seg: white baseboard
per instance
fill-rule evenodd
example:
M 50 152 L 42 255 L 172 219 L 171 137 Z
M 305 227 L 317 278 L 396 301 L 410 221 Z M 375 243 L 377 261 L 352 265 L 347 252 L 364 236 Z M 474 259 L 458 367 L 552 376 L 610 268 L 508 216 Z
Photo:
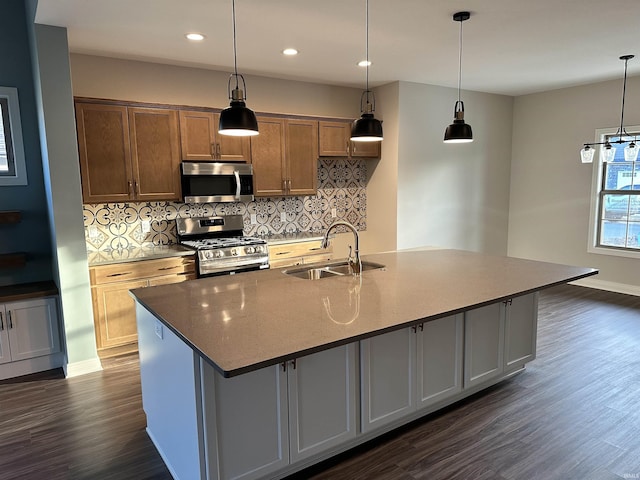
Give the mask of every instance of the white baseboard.
M 582 286 L 591 288 L 636 296 L 640 296 L 640 286 L 637 286 L 625 284 L 597 279 L 590 277 L 571 282 L 570 284 Z
M 103 370 L 99 357 L 78 362 L 69 363 L 64 366 L 65 377 L 68 378 L 74 377 Z

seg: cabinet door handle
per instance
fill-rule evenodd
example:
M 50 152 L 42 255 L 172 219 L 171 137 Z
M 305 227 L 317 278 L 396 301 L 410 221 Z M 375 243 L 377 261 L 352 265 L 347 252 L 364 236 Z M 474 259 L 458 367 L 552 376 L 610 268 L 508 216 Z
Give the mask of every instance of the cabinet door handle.
M 133 272 L 123 272 L 119 273 L 116 273 L 107 275 L 107 277 L 115 277 L 125 275 L 129 275 Z
M 2 312 L 0 312 L 0 331 L 3 331 L 4 329 L 4 325 L 3 316 Z
M 217 159 L 221 158 L 221 148 L 219 143 L 217 144 L 216 145 L 216 156 L 219 158 Z
M 348 156 L 349 152 L 350 143 L 347 139 L 346 146 L 346 152 Z
M 284 373 L 285 372 L 287 371 L 287 362 L 283 362 L 281 365 Z
M 215 158 L 217 150 L 217 145 L 214 143 L 212 143 L 211 146 L 211 154 L 212 158 Z
M 295 370 L 297 365 L 297 361 L 298 360 L 294 359 L 291 361 L 293 369 Z
M 12 329 L 13 327 L 11 311 L 10 310 L 7 312 L 8 328 L 8 329 Z
M 277 252 L 276 255 L 283 255 L 291 253 L 290 251 L 285 251 L 287 252 Z
M 419 327 L 420 331 L 424 331 L 424 324 L 420 324 Z
M 133 193 L 133 186 L 131 181 L 128 181 L 128 190 L 130 195 L 134 194 Z
M 168 267 L 164 267 L 157 269 L 160 271 L 173 270 L 171 269 L 179 268 L 179 266 L 177 265 L 175 266 Z
M 416 327 L 415 325 L 411 327 L 412 330 L 415 334 L 417 331 L 417 325 Z
M 138 193 L 138 185 L 137 181 L 134 181 L 134 195 L 137 195 Z

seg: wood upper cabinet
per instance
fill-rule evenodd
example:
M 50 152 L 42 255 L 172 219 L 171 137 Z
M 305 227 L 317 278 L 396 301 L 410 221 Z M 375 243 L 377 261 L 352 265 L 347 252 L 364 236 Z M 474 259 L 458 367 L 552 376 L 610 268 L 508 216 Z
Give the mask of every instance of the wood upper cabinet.
M 159 200 L 180 200 L 179 164 L 180 160 L 178 118 L 177 111 L 168 109 L 131 107 L 119 105 L 85 102 L 76 102 L 76 117 L 83 197 L 83 203 L 96 203 Z
M 181 195 L 179 166 L 180 162 L 178 118 L 177 112 L 173 110 L 146 108 L 136 108 L 128 107 L 132 167 L 134 184 L 133 199 L 145 201 L 164 200 L 179 200 Z
M 250 162 L 251 158 L 250 141 L 249 137 L 236 137 L 217 134 L 219 119 L 219 114 L 203 111 L 180 110 L 179 115 L 182 159 L 192 161 L 212 161 L 216 160 L 230 162 L 234 161 L 243 162 Z
M 351 122 L 341 121 L 334 122 L 330 121 L 319 121 L 319 157 L 351 157 L 374 158 L 379 158 L 381 146 L 379 142 L 350 142 L 351 128 Z
M 251 138 L 251 145 L 252 161 L 254 172 L 254 196 L 310 195 L 315 194 L 317 190 L 317 122 L 310 120 L 301 120 L 272 117 L 258 117 L 258 123 L 260 134 Z

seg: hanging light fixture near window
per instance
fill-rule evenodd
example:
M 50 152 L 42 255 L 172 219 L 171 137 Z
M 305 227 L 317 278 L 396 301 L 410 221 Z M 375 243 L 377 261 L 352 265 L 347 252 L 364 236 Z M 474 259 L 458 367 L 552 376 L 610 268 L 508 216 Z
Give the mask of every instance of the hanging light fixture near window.
M 624 61 L 624 73 L 622 97 L 621 115 L 620 126 L 613 136 L 619 139 L 612 141 L 608 139 L 604 142 L 585 143 L 583 148 L 580 153 L 582 163 L 592 163 L 595 151 L 594 145 L 602 145 L 601 153 L 603 162 L 609 162 L 614 160 L 616 149 L 612 144 L 625 144 L 631 136 L 626 131 L 624 127 L 624 114 L 626 90 L 627 72 L 627 67 L 628 61 L 634 58 L 634 55 L 624 55 L 618 58 Z M 635 134 L 632 141 L 624 148 L 624 155 L 625 161 L 633 162 L 637 160 L 639 148 L 636 144 L 637 138 Z M 623 139 L 626 135 L 627 140 Z
M 366 71 L 366 89 L 361 96 L 361 117 L 353 122 L 351 130 L 351 141 L 366 142 L 383 141 L 383 136 L 382 123 L 374 117 L 375 105 L 375 96 L 373 92 L 369 90 L 369 37 L 368 33 L 369 27 L 369 0 L 366 0 L 366 59 L 365 63 Z
M 235 0 L 232 0 L 233 36 L 234 73 L 230 75 L 228 83 L 228 92 L 230 101 L 230 106 L 224 109 L 220 115 L 218 132 L 223 135 L 236 136 L 251 136 L 258 135 L 258 126 L 256 117 L 254 112 L 246 107 L 244 93 L 246 86 L 244 77 L 237 72 L 236 31 Z M 235 79 L 235 88 L 231 91 L 231 85 L 232 79 Z M 242 90 L 239 85 L 239 80 L 242 80 Z
M 467 143 L 473 141 L 472 131 L 471 126 L 465 123 L 464 118 L 464 103 L 460 100 L 461 82 L 462 60 L 462 47 L 463 43 L 462 28 L 462 23 L 470 18 L 470 12 L 456 12 L 452 17 L 454 21 L 460 22 L 459 51 L 459 64 L 458 87 L 458 99 L 455 104 L 454 109 L 454 118 L 453 123 L 448 126 L 445 131 L 444 138 L 444 143 Z

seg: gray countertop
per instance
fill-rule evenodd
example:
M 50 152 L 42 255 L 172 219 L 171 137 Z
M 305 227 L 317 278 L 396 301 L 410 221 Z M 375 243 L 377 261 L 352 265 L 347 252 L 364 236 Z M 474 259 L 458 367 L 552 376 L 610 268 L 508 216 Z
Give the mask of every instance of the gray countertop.
M 301 232 L 269 235 L 261 237 L 267 241 L 269 245 L 274 245 L 281 244 L 302 242 L 305 241 L 322 240 L 325 233 L 320 231 L 318 232 Z
M 507 257 L 493 256 L 457 250 L 427 250 L 382 253 L 362 257 L 367 260 L 384 264 L 387 268 L 363 272 L 361 277 L 341 276 L 311 281 L 284 274 L 282 268 L 227 276 L 205 278 L 181 283 L 132 290 L 132 296 L 225 376 L 233 376 L 332 347 L 510 298 L 596 274 L 598 270 Z
M 127 249 L 106 251 L 88 252 L 88 262 L 90 267 L 104 265 L 127 262 L 138 261 L 179 256 L 195 255 L 195 251 L 180 245 L 150 245 L 144 247 Z

